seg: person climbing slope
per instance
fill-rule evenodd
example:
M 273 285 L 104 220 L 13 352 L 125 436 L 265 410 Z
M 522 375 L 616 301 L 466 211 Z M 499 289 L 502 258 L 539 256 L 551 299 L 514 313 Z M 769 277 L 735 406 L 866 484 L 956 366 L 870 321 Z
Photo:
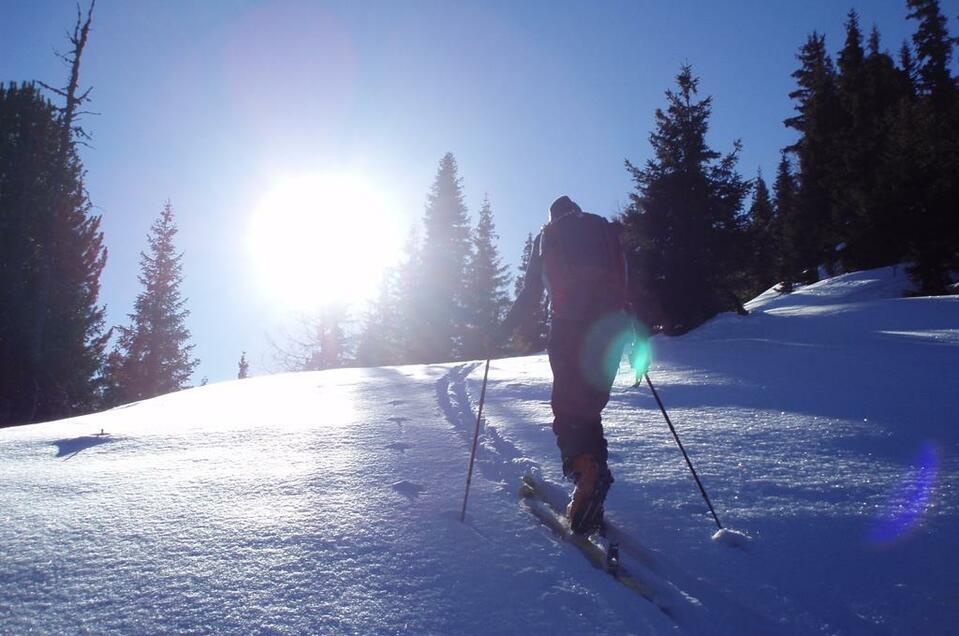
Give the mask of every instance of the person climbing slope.
M 585 212 L 567 196 L 560 196 L 549 207 L 549 220 L 535 240 L 527 267 L 523 288 L 501 326 L 500 335 L 505 339 L 540 310 L 544 285 L 550 298 L 550 325 L 547 348 L 553 378 L 551 405 L 554 416 L 553 429 L 561 455 L 564 476 L 573 480 L 575 486 L 567 512 L 572 530 L 579 534 L 588 534 L 601 527 L 605 497 L 614 480 L 607 464 L 608 453 L 600 414 L 608 402 L 611 389 L 625 344 L 632 339 L 632 321 L 627 312 L 626 261 L 616 225 L 597 215 Z

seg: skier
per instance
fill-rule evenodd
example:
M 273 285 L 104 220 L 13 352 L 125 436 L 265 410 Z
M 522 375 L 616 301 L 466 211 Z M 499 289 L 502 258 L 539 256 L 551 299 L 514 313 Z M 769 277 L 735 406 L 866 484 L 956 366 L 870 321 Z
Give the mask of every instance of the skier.
M 561 453 L 563 472 L 575 485 L 567 513 L 572 531 L 587 535 L 602 526 L 604 500 L 613 479 L 607 464 L 608 454 L 600 414 L 607 403 L 624 346 L 632 337 L 632 322 L 627 313 L 626 262 L 616 225 L 597 215 L 585 212 L 566 195 L 556 199 L 549 208 L 549 221 L 535 239 L 528 263 L 522 290 L 501 327 L 500 336 L 504 340 L 540 310 L 544 284 L 549 295 L 551 320 L 547 348 L 553 378 L 551 405 L 554 416 L 553 429 Z

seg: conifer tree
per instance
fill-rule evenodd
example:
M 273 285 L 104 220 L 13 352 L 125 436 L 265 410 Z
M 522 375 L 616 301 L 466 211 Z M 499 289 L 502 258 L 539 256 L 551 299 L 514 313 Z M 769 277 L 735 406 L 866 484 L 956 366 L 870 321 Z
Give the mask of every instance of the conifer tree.
M 88 411 L 96 407 L 98 377 L 106 341 L 103 308 L 97 305 L 100 286 L 99 278 L 106 261 L 99 216 L 93 216 L 83 181 L 84 171 L 73 136 L 63 132 L 67 124 L 62 113 L 30 84 L 0 86 L 0 425 L 46 420 Z
M 886 171 L 882 163 L 889 159 L 889 131 L 901 100 L 909 95 L 908 87 L 890 56 L 880 50 L 880 36 L 875 26 L 870 34 L 868 52 L 863 51 L 857 13 L 850 10 L 845 44 L 839 55 L 837 85 L 842 117 L 837 137 L 837 161 L 830 182 L 834 213 L 836 239 L 843 247 L 840 257 L 846 269 L 863 269 L 899 262 L 903 254 L 900 205 L 892 205 L 887 182 L 879 177 Z
M 0 426 L 62 417 L 87 411 L 97 407 L 103 351 L 109 334 L 104 334 L 104 309 L 97 305 L 100 275 L 107 258 L 98 216 L 93 215 L 84 185 L 84 170 L 76 146 L 86 135 L 76 122 L 91 90 L 79 91 L 80 63 L 89 32 L 93 8 L 92 1 L 84 17 L 79 6 L 69 54 L 59 55 L 69 68 L 69 80 L 63 89 L 41 85 L 64 99 L 59 108 L 43 97 L 33 84 L 0 86 Z
M 441 159 L 428 199 L 423 221 L 425 233 L 420 258 L 415 299 L 416 329 L 412 342 L 414 360 L 420 362 L 436 362 L 456 359 L 462 352 L 465 316 L 464 311 L 465 270 L 470 250 L 470 228 L 456 160 L 450 152 Z
M 785 120 L 784 124 L 800 133 L 800 139 L 787 150 L 794 151 L 798 159 L 798 189 L 794 213 L 788 220 L 793 241 L 792 248 L 803 272 L 803 280 L 810 283 L 818 278 L 816 268 L 823 264 L 832 271 L 836 256 L 833 248 L 840 242 L 831 192 L 835 189 L 834 176 L 840 172 L 839 133 L 843 117 L 837 94 L 836 76 L 832 61 L 826 50 L 825 37 L 813 31 L 797 55 L 801 65 L 792 75 L 798 86 L 789 96 L 796 104 L 797 115 Z
M 792 232 L 799 226 L 792 221 L 796 213 L 796 192 L 797 188 L 789 159 L 786 152 L 783 152 L 777 170 L 777 174 L 773 189 L 775 216 L 777 220 L 775 227 L 775 238 L 778 250 L 777 268 L 782 292 L 789 293 L 793 291 L 795 283 L 798 281 L 801 268 L 799 257 L 794 246 L 796 239 Z
M 249 364 L 245 356 L 245 351 L 241 352 L 241 357 L 238 363 L 238 379 L 245 379 L 249 377 Z
M 748 212 L 750 241 L 753 248 L 751 265 L 752 269 L 753 286 L 750 295 L 766 290 L 778 280 L 777 261 L 779 250 L 775 212 L 768 188 L 760 170 L 753 184 L 753 200 Z
M 138 279 L 144 288 L 137 297 L 129 326 L 118 326 L 119 337 L 111 371 L 115 385 L 115 393 L 111 397 L 113 403 L 126 403 L 180 390 L 187 387 L 191 375 L 200 362 L 192 354 L 194 345 L 190 343 L 190 332 L 185 324 L 190 313 L 180 291 L 182 280 L 182 253 L 177 253 L 174 241 L 177 231 L 171 203 L 167 200 L 160 215 L 153 224 L 148 239 L 149 251 L 140 253 L 140 272 Z
M 493 352 L 487 350 L 486 343 L 492 341 L 495 331 L 509 307 L 508 287 L 510 278 L 507 267 L 502 264 L 496 245 L 497 237 L 488 195 L 483 202 L 476 227 L 472 233 L 472 248 L 466 270 L 465 306 L 467 330 L 463 353 L 466 358 L 482 358 Z
M 913 265 L 908 269 L 922 294 L 941 294 L 946 292 L 950 284 L 950 270 L 959 269 L 959 214 L 956 203 L 959 198 L 959 89 L 951 74 L 950 67 L 955 40 L 948 33 L 946 21 L 936 0 L 907 0 L 908 17 L 918 22 L 913 38 L 916 56 L 916 103 L 906 116 L 911 116 L 912 122 L 901 122 L 904 128 L 914 132 L 912 141 L 918 168 L 910 184 L 910 197 L 915 200 L 915 213 L 911 222 L 910 254 Z
M 390 336 L 388 327 L 390 316 L 395 310 L 395 271 L 391 269 L 386 272 L 381 281 L 377 297 L 373 300 L 363 316 L 359 334 L 357 335 L 356 360 L 359 365 L 364 367 L 389 365 L 399 363 L 399 357 L 393 348 L 396 343 Z
M 902 105 L 912 99 L 912 88 L 907 74 L 897 68 L 891 56 L 879 48 L 879 33 L 874 26 L 863 70 L 862 120 L 858 127 L 858 149 L 846 155 L 846 162 L 857 161 L 860 166 L 860 179 L 855 185 L 855 193 L 847 193 L 847 197 L 856 199 L 859 203 L 852 226 L 845 239 L 848 244 L 843 254 L 849 269 L 865 269 L 902 262 L 905 252 L 905 202 L 901 200 L 901 190 L 895 184 L 902 180 L 891 172 L 893 167 L 901 158 L 892 155 L 890 134 Z
M 637 189 L 630 195 L 631 203 L 623 215 L 627 253 L 631 255 L 631 271 L 647 272 L 649 289 L 662 308 L 662 327 L 668 333 L 681 333 L 695 327 L 722 309 L 734 307 L 741 311 L 741 304 L 736 296 L 748 267 L 740 257 L 748 247 L 741 210 L 749 185 L 735 171 L 739 146 L 737 141 L 732 152 L 724 156 L 708 147 L 705 137 L 711 111 L 711 98 L 697 99 L 698 81 L 687 64 L 676 77 L 678 91 L 667 90 L 668 110 L 656 109 L 656 130 L 649 136 L 655 156 L 642 169 L 626 162 Z
M 858 15 L 855 10 L 849 10 L 847 19 L 845 43 L 838 56 L 837 95 L 841 113 L 838 123 L 835 147 L 838 154 L 833 165 L 833 173 L 828 180 L 833 208 L 834 239 L 841 247 L 837 256 L 848 267 L 855 267 L 854 259 L 849 256 L 858 246 L 849 243 L 858 243 L 854 238 L 864 219 L 868 217 L 868 194 L 869 176 L 873 171 L 869 134 L 872 122 L 880 113 L 873 112 L 866 94 L 865 53 Z
M 955 82 L 950 73 L 950 65 L 955 41 L 948 32 L 946 17 L 941 12 L 938 0 L 906 0 L 909 11 L 907 17 L 918 22 L 917 29 L 912 38 L 918 62 L 917 74 L 918 86 L 921 93 L 930 97 L 936 108 L 947 108 L 951 106 L 957 89 Z
M 412 340 L 416 323 L 415 308 L 417 280 L 420 270 L 420 246 L 417 232 L 414 227 L 407 238 L 402 261 L 387 270 L 380 285 L 378 294 L 365 313 L 357 339 L 356 360 L 362 366 L 377 366 L 403 364 L 413 362 Z

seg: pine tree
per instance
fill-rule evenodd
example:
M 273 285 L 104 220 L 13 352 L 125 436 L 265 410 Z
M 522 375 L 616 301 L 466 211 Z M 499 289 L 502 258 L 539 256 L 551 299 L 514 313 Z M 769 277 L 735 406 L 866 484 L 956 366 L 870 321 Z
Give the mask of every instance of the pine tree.
M 249 364 L 246 359 L 245 355 L 245 351 L 241 352 L 241 357 L 238 363 L 238 372 L 237 379 L 245 379 L 249 377 Z
M 896 194 L 889 192 L 887 182 L 879 177 L 885 170 L 883 163 L 888 160 L 889 132 L 900 101 L 909 96 L 909 89 L 890 56 L 880 50 L 880 35 L 874 26 L 869 39 L 868 54 L 864 52 L 856 13 L 850 10 L 845 45 L 839 55 L 838 95 L 843 117 L 838 135 L 836 171 L 829 180 L 835 216 L 836 239 L 844 246 L 840 256 L 846 269 L 862 269 L 897 263 L 903 255 L 901 205 L 889 205 Z
M 840 172 L 840 129 L 843 117 L 838 98 L 835 71 L 825 45 L 825 37 L 813 32 L 797 54 L 802 66 L 792 74 L 799 86 L 788 95 L 796 104 L 797 115 L 785 120 L 784 124 L 800 133 L 800 139 L 787 150 L 794 151 L 798 159 L 798 189 L 794 213 L 786 222 L 793 226 L 787 229 L 792 236 L 794 253 L 800 264 L 803 281 L 810 282 L 817 280 L 817 266 L 824 264 L 831 272 L 836 258 L 834 248 L 840 241 L 836 220 L 839 215 L 835 212 L 831 193 L 836 189 L 832 178 Z
M 60 56 L 70 69 L 67 87 L 58 89 L 39 83 L 65 100 L 59 108 L 43 97 L 33 84 L 0 86 L 0 426 L 49 419 L 86 412 L 98 406 L 104 348 L 109 335 L 104 333 L 104 309 L 98 306 L 99 278 L 107 258 L 99 217 L 93 215 L 84 185 L 84 170 L 76 146 L 86 135 L 76 122 L 91 90 L 79 91 L 80 62 L 90 29 L 93 7 L 92 1 L 84 17 L 79 8 L 69 54 Z
M 773 191 L 776 223 L 774 233 L 778 256 L 777 261 L 778 278 L 781 282 L 781 292 L 786 293 L 792 292 L 795 284 L 798 280 L 801 269 L 799 257 L 794 246 L 796 239 L 792 232 L 799 226 L 793 220 L 796 213 L 796 192 L 797 188 L 789 159 L 786 152 L 782 152 Z
M 425 233 L 420 258 L 415 301 L 415 333 L 412 340 L 413 358 L 419 362 L 436 362 L 456 359 L 462 352 L 465 317 L 464 307 L 465 271 L 470 250 L 470 227 L 456 160 L 450 152 L 441 159 L 428 199 L 423 222 Z
M 465 305 L 467 330 L 465 337 L 463 355 L 467 358 L 482 358 L 494 352 L 488 350 L 487 343 L 492 341 L 497 327 L 504 317 L 510 305 L 507 289 L 510 281 L 507 267 L 502 264 L 496 245 L 497 237 L 490 203 L 487 195 L 481 207 L 477 224 L 472 234 L 472 248 L 466 269 Z
M 862 178 L 858 184 L 857 197 L 862 203 L 847 239 L 846 260 L 849 268 L 864 269 L 900 263 L 905 255 L 905 202 L 901 200 L 901 190 L 892 186 L 901 179 L 889 172 L 892 165 L 901 160 L 901 156 L 892 156 L 890 131 L 895 127 L 895 121 L 902 104 L 912 99 L 912 87 L 907 74 L 897 68 L 890 54 L 879 50 L 879 33 L 873 28 L 868 54 L 864 62 L 863 121 L 860 126 L 859 149 L 855 156 L 846 160 L 860 161 Z
M 171 203 L 167 200 L 160 215 L 153 224 L 148 238 L 149 253 L 141 252 L 139 281 L 144 288 L 137 297 L 129 326 L 118 327 L 119 335 L 112 373 L 116 389 L 111 401 L 118 403 L 140 400 L 180 390 L 187 387 L 191 375 L 200 362 L 192 356 L 194 345 L 190 344 L 190 332 L 185 324 L 190 313 L 180 291 L 182 280 L 182 253 L 177 253 L 174 242 L 177 231 Z
M 778 281 L 777 261 L 779 249 L 776 225 L 775 209 L 771 200 L 769 190 L 759 170 L 753 185 L 753 199 L 748 214 L 749 221 L 748 228 L 750 239 L 749 243 L 753 246 L 752 259 L 752 272 L 753 284 L 750 295 L 764 291 Z
M 900 122 L 902 129 L 912 131 L 917 167 L 909 185 L 910 195 L 916 200 L 914 217 L 911 222 L 910 251 L 913 263 L 908 272 L 918 285 L 920 294 L 941 294 L 947 292 L 950 282 L 950 270 L 959 269 L 959 213 L 955 202 L 959 199 L 959 88 L 949 70 L 955 41 L 948 33 L 945 19 L 936 0 L 907 0 L 909 18 L 917 21 L 917 30 L 913 35 L 916 57 L 916 103 L 904 115 L 912 120 Z
M 838 101 L 841 110 L 836 132 L 835 148 L 838 154 L 833 165 L 834 172 L 828 180 L 833 204 L 833 215 L 834 239 L 841 247 L 837 256 L 847 268 L 854 268 L 857 264 L 851 254 L 859 245 L 855 239 L 858 230 L 868 216 L 868 195 L 869 177 L 873 170 L 869 135 L 872 123 L 880 114 L 873 111 L 867 99 L 866 90 L 865 54 L 858 16 L 855 10 L 849 10 L 846 25 L 846 39 L 837 59 L 838 73 L 836 80 Z
M 648 290 L 634 291 L 634 297 L 651 293 L 661 306 L 662 327 L 668 333 L 681 333 L 693 328 L 724 308 L 742 309 L 735 292 L 740 289 L 748 266 L 741 256 L 748 247 L 741 210 L 749 185 L 735 171 L 740 144 L 737 140 L 732 152 L 723 156 L 708 147 L 705 137 L 711 112 L 711 97 L 697 101 L 698 81 L 687 64 L 677 76 L 678 92 L 666 91 L 668 110 L 656 109 L 656 131 L 649 136 L 655 156 L 641 169 L 627 161 L 626 165 L 636 185 L 636 191 L 630 195 L 631 203 L 622 217 L 627 251 L 631 258 L 631 271 L 645 273 Z
M 406 242 L 401 262 L 387 270 L 381 282 L 378 294 L 365 313 L 357 339 L 356 359 L 359 364 L 365 366 L 376 366 L 405 364 L 415 362 L 413 342 L 417 320 L 415 313 L 415 304 L 417 300 L 418 278 L 421 269 L 420 260 L 420 243 L 416 229 L 412 227 Z
M 919 23 L 913 38 L 918 63 L 917 76 L 920 93 L 929 96 L 937 108 L 949 108 L 954 100 L 957 89 L 955 82 L 950 73 L 950 66 L 953 50 L 954 40 L 948 33 L 946 17 L 941 12 L 938 0 L 906 0 L 909 11 L 907 17 Z
M 395 272 L 391 269 L 385 273 L 381 281 L 377 297 L 373 300 L 363 316 L 359 334 L 357 335 L 356 360 L 359 365 L 364 367 L 381 366 L 400 363 L 400 359 L 394 348 L 396 343 L 389 333 L 388 327 L 390 316 L 395 310 Z
M 84 170 L 62 112 L 42 96 L 31 83 L 0 87 L 0 426 L 63 417 L 91 410 L 97 406 L 98 377 L 108 334 L 104 334 L 104 309 L 97 305 L 100 286 L 99 278 L 106 261 L 99 216 L 93 215 L 83 182 Z

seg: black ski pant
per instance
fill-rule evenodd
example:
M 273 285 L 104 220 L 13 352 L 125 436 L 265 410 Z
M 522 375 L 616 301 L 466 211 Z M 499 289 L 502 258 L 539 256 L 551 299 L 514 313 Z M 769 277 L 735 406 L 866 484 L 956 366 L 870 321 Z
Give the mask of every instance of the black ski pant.
M 601 412 L 608 402 L 623 349 L 625 334 L 629 324 L 625 314 L 619 313 L 588 321 L 553 319 L 548 340 L 548 354 L 553 376 L 551 403 L 554 416 L 553 429 L 562 458 L 564 475 L 570 475 L 572 459 L 582 454 L 590 454 L 604 467 L 608 459 L 607 444 L 603 431 Z

